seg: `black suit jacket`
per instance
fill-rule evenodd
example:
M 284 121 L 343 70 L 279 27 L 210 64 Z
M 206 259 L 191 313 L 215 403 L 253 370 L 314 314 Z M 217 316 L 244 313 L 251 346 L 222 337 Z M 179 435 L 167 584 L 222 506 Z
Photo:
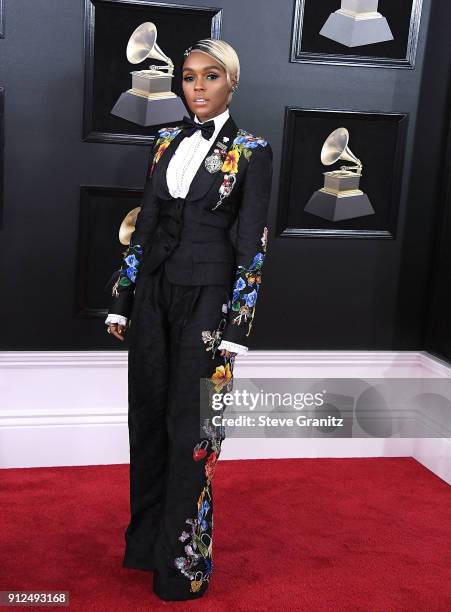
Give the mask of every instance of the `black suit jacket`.
M 184 137 L 180 126 L 160 129 L 151 154 L 151 163 L 147 176 L 141 210 L 121 267 L 118 271 L 109 312 L 131 317 L 135 284 L 138 277 L 150 274 L 163 264 L 170 282 L 185 285 L 223 284 L 230 287 L 231 300 L 227 325 L 221 339 L 246 345 L 255 311 L 255 305 L 261 281 L 261 273 L 266 251 L 267 219 L 272 180 L 272 149 L 267 141 L 238 128 L 230 114 L 207 154 L 206 159 L 216 151 L 221 153 L 222 168 L 212 173 L 208 171 L 203 161 L 193 179 L 186 198 L 172 198 L 165 178 L 168 164 L 178 145 Z M 236 238 L 232 241 L 230 231 L 236 221 Z

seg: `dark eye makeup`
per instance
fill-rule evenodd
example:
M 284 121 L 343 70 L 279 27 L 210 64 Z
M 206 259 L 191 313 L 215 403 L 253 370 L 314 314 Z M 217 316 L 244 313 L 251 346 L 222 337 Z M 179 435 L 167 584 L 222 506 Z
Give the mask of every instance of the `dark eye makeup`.
M 216 80 L 220 76 L 215 73 L 208 73 L 207 75 L 207 79 L 208 77 L 212 77 L 214 78 L 210 80 Z M 183 77 L 183 80 L 188 81 L 192 78 L 192 75 L 187 75 Z

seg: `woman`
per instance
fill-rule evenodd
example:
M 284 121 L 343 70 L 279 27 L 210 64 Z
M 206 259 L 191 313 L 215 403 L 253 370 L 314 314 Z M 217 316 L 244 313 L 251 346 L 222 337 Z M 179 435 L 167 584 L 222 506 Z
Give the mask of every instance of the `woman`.
M 216 393 L 231 386 L 235 354 L 245 354 L 260 284 L 267 239 L 266 224 L 272 177 L 272 151 L 268 142 L 237 127 L 227 108 L 238 85 L 240 70 L 237 54 L 227 42 L 205 38 L 186 50 L 182 67 L 184 96 L 195 120 L 185 117 L 180 126 L 161 128 L 153 150 L 140 213 L 113 290 L 113 299 L 106 321 L 109 333 L 122 340 L 130 317 L 129 378 L 130 495 L 131 519 L 126 532 L 124 567 L 153 570 L 153 591 L 164 600 L 196 599 L 205 593 L 212 575 L 212 544 L 213 504 L 211 482 L 224 434 L 200 416 L 200 382 L 207 379 Z M 235 246 L 228 232 L 237 220 Z

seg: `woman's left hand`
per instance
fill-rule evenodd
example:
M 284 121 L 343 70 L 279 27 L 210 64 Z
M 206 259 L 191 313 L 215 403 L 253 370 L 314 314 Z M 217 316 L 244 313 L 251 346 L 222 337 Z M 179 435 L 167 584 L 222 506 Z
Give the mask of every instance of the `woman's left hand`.
M 229 351 L 225 349 L 221 349 L 220 351 L 220 355 L 223 357 L 226 356 L 226 358 L 231 358 L 236 356 L 237 354 L 237 353 Z

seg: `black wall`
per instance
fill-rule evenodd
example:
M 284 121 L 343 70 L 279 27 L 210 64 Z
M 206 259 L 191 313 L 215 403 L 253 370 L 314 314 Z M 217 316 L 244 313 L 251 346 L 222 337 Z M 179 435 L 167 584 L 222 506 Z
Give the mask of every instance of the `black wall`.
M 240 126 L 269 140 L 274 150 L 274 176 L 268 252 L 251 340 L 253 349 L 370 349 L 423 348 L 435 244 L 443 213 L 442 183 L 447 115 L 446 110 L 451 54 L 447 25 L 451 22 L 451 5 L 445 0 L 424 0 L 415 70 L 289 63 L 293 1 L 256 0 L 247 2 L 228 0 L 223 6 L 222 37 L 235 47 L 241 59 L 242 78 L 230 110 Z M 106 335 L 102 318 L 87 319 L 74 317 L 78 244 L 78 230 L 81 184 L 142 189 L 149 153 L 145 146 L 82 142 L 84 39 L 84 4 L 82 0 L 6 0 L 6 37 L 0 41 L 0 86 L 5 86 L 5 145 L 4 226 L 0 233 L 2 270 L 1 303 L 1 349 L 11 350 L 123 349 L 127 346 Z M 397 236 L 395 240 L 308 238 L 279 238 L 274 236 L 285 106 L 409 113 L 409 121 Z M 208 1 L 170 0 L 174 3 L 210 6 Z M 451 330 L 448 324 L 448 350 Z
M 394 348 L 405 349 L 425 349 L 451 360 L 450 286 L 451 264 L 449 245 L 451 237 L 450 217 L 451 213 L 451 201 L 448 189 L 450 166 L 450 153 L 451 141 L 448 136 L 451 114 L 451 43 L 449 35 L 449 24 L 451 20 L 451 4 L 445 0 L 434 0 L 431 9 L 428 35 L 418 98 L 418 112 L 412 147 L 412 163 L 410 171 L 404 227 L 400 237 L 402 250 L 398 296 L 398 306 L 395 329 Z
M 443 134 L 446 139 L 446 146 L 444 150 L 442 167 L 443 171 L 440 190 L 438 195 L 439 203 L 436 219 L 436 226 L 433 233 L 435 238 L 430 266 L 431 271 L 427 293 L 430 297 L 427 301 L 427 310 L 426 323 L 423 330 L 425 348 L 430 352 L 451 361 L 451 228 L 451 86 L 448 92 L 446 107 L 448 111 L 448 129 L 443 130 Z

